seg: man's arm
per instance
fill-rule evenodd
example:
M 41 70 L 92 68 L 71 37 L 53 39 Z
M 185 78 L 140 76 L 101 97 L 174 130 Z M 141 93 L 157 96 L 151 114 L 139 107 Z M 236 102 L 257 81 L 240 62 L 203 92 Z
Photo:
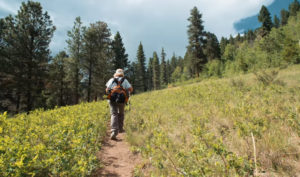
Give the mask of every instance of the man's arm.
M 130 93 L 134 92 L 133 91 L 133 88 L 131 84 L 129 83 L 127 79 L 125 79 L 123 83 L 124 88 Z
M 106 94 L 109 94 L 109 88 L 106 88 Z
M 131 88 L 128 88 L 128 92 L 131 93 L 133 92 L 133 87 L 129 87 Z
M 108 94 L 110 89 L 112 88 L 110 88 L 113 80 L 113 78 L 109 80 L 106 84 L 106 93 Z

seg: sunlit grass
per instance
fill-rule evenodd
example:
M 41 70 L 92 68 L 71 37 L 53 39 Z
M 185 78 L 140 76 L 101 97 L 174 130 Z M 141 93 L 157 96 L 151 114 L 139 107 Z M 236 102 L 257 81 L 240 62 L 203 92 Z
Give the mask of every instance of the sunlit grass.
M 193 176 L 242 176 L 253 175 L 255 166 L 251 134 L 253 134 L 256 142 L 257 170 L 259 174 L 283 176 L 294 176 L 299 174 L 300 154 L 299 138 L 300 132 L 300 78 L 300 64 L 283 69 L 272 69 L 279 71 L 273 75 L 268 69 L 261 77 L 271 77 L 270 83 L 265 83 L 253 74 L 243 75 L 221 79 L 205 79 L 201 81 L 190 81 L 191 85 L 183 85 L 162 90 L 145 93 L 132 97 L 131 109 L 126 116 L 126 122 L 127 138 L 135 150 L 141 152 L 145 159 L 146 169 L 140 168 L 140 175 L 146 172 L 145 176 Z
M 98 161 L 95 154 L 100 150 L 102 140 L 106 133 L 107 117 L 108 111 L 106 102 L 94 102 L 92 103 L 84 103 L 74 106 L 68 106 L 54 109 L 49 111 L 39 110 L 34 111 L 29 114 L 21 114 L 8 118 L 6 113 L 0 115 L 0 176 L 11 176 L 86 176 L 91 174 L 93 170 L 98 167 Z

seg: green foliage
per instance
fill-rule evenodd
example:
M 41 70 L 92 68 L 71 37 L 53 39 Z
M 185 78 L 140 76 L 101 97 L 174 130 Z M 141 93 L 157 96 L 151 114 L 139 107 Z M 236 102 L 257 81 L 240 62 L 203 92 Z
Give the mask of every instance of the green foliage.
M 68 34 L 69 39 L 67 39 L 68 48 L 70 55 L 71 59 L 72 58 L 70 74 L 72 77 L 72 83 L 73 101 L 75 104 L 79 103 L 80 95 L 79 91 L 80 89 L 80 79 L 81 81 L 82 77 L 80 74 L 80 60 L 82 59 L 83 51 L 83 29 L 81 19 L 80 17 L 76 17 L 74 24 L 74 25 L 71 31 L 68 31 L 67 36 Z
M 230 44 L 226 45 L 226 46 L 225 50 L 223 54 L 223 58 L 221 58 L 225 61 L 233 61 L 235 57 L 236 53 L 236 47 L 234 45 Z
M 225 51 L 225 49 L 227 45 L 229 42 L 226 38 L 222 37 L 220 43 L 220 55 L 223 55 Z
M 176 67 L 176 68 L 172 74 L 171 78 L 172 82 L 176 82 L 181 81 L 181 79 L 182 71 L 180 67 Z
M 275 28 L 279 28 L 280 26 L 280 19 L 276 16 L 278 15 L 274 15 L 273 22 Z
M 70 81 L 68 78 L 68 72 L 67 74 L 69 64 L 68 60 L 69 60 L 68 56 L 65 51 L 61 51 L 56 55 L 52 61 L 49 66 L 49 78 L 48 83 L 46 88 L 47 98 L 46 104 L 48 108 L 53 108 L 56 106 L 63 106 L 68 104 L 73 100 L 70 100 L 71 94 L 70 95 L 71 90 L 70 85 L 69 86 Z
M 251 43 L 255 40 L 256 36 L 255 32 L 252 31 L 254 30 L 250 30 L 246 32 L 245 35 L 245 39 L 250 43 Z
M 128 54 L 124 53 L 126 52 L 125 49 L 122 39 L 122 38 L 119 32 L 117 32 L 115 36 L 113 41 L 112 41 L 113 59 L 114 68 L 113 69 L 115 70 L 120 68 L 124 69 L 128 67 Z
M 300 2 L 299 4 L 298 0 L 294 0 L 293 3 L 292 2 L 289 6 L 289 14 L 292 16 L 296 16 L 297 14 L 300 10 Z
M 94 98 L 101 97 L 101 95 L 105 89 L 105 84 L 109 78 L 111 78 L 114 71 L 111 59 L 112 54 L 110 49 L 111 39 L 110 40 L 111 35 L 110 30 L 105 22 L 100 21 L 90 24 L 90 26 L 84 29 L 83 42 L 83 58 L 81 59 L 80 68 L 81 73 L 83 73 L 83 77 L 82 81 L 86 87 L 84 88 L 87 93 L 87 102 L 91 101 L 93 97 Z
M 107 115 L 106 102 L 95 102 L 90 104 L 82 104 L 70 107 L 65 107 L 48 111 L 38 110 L 32 112 L 28 115 L 22 114 L 17 115 L 11 118 L 7 117 L 6 113 L 0 115 L 0 176 L 6 177 L 13 176 L 19 177 L 28 176 L 88 176 L 97 167 L 98 163 L 96 156 L 96 152 L 98 152 L 101 146 L 100 140 L 105 136 L 106 129 Z
M 146 68 L 145 64 L 146 60 L 144 52 L 142 43 L 140 43 L 138 47 L 137 56 L 136 69 L 136 74 L 134 83 L 135 83 L 134 87 L 137 92 L 141 92 L 146 91 Z
M 273 70 L 269 73 L 265 73 L 267 72 L 263 71 L 260 73 L 254 73 L 256 77 L 257 80 L 264 85 L 267 86 L 274 82 L 278 74 L 278 71 L 274 70 Z
M 33 109 L 44 106 L 39 101 L 44 99 L 42 92 L 45 86 L 45 81 L 47 77 L 47 65 L 50 59 L 49 45 L 55 29 L 48 13 L 43 11 L 41 4 L 38 2 L 29 1 L 25 2 L 22 2 L 20 9 L 14 17 L 11 15 L 1 20 L 1 34 L 0 49 L 1 47 L 0 57 L 1 63 L 6 68 L 0 68 L 5 82 L 0 86 L 5 88 L 6 99 L 0 102 L 10 104 L 7 106 L 16 106 L 15 109 L 9 109 L 16 112 L 24 110 L 28 112 Z
M 207 75 L 210 77 L 214 76 L 219 77 L 221 77 L 223 73 L 222 74 L 223 70 L 223 65 L 221 61 L 217 59 L 213 59 L 215 60 L 209 61 L 206 65 Z
M 153 88 L 153 58 L 149 58 L 147 70 L 147 88 L 148 90 L 152 90 Z
M 160 70 L 160 66 L 159 59 L 156 52 L 154 52 L 153 55 L 153 67 L 152 65 L 153 69 L 153 86 L 154 90 L 160 89 L 160 74 L 161 74 Z
M 206 38 L 204 52 L 207 58 L 207 61 L 210 61 L 214 59 L 219 59 L 220 57 L 221 50 L 220 47 L 219 42 L 215 34 L 208 32 L 206 34 Z
M 192 75 L 199 77 L 199 75 L 203 68 L 205 63 L 207 62 L 207 59 L 204 53 L 204 36 L 205 36 L 203 23 L 202 18 L 202 13 L 201 15 L 196 6 L 191 11 L 191 16 L 187 19 L 190 23 L 188 27 L 188 30 L 189 44 L 187 47 L 187 52 L 188 66 L 191 70 L 192 71 Z
M 290 16 L 289 12 L 284 9 L 282 9 L 281 12 L 281 26 L 285 26 L 288 22 L 289 14 Z
M 160 72 L 160 79 L 161 85 L 167 85 L 168 81 L 167 76 L 167 68 L 166 61 L 165 57 L 166 59 L 166 54 L 163 48 L 162 47 L 161 57 Z
M 136 151 L 141 152 L 145 159 L 144 168 L 139 169 L 140 173 L 146 176 L 248 176 L 254 175 L 254 163 L 253 146 L 251 134 L 253 134 L 256 146 L 258 172 L 263 175 L 278 176 L 293 176 L 299 173 L 298 165 L 299 161 L 297 153 L 300 149 L 298 141 L 300 128 L 298 107 L 300 96 L 298 85 L 300 81 L 295 79 L 300 76 L 299 65 L 276 73 L 267 72 L 271 79 L 270 84 L 264 85 L 251 74 L 237 78 L 212 80 L 205 80 L 201 82 L 142 94 L 132 97 L 132 106 L 126 122 L 127 139 Z M 286 75 L 289 82 L 296 82 L 294 86 L 275 84 L 276 80 Z M 174 73 L 180 73 L 178 66 Z
M 270 14 L 267 8 L 263 5 L 260 11 L 258 18 L 259 22 L 263 23 L 262 24 L 262 28 L 261 26 L 262 32 L 261 30 L 262 36 L 263 36 L 267 35 L 269 31 L 271 31 L 272 26 L 273 26 Z
M 291 16 L 287 25 L 278 28 L 274 28 L 266 35 L 262 38 L 258 37 L 253 41 L 250 39 L 235 45 L 227 44 L 224 52 L 222 56 L 222 60 L 224 63 L 224 70 L 222 73 L 227 76 L 239 73 L 254 72 L 263 69 L 270 68 L 279 67 L 283 68 L 290 64 L 296 64 L 300 62 L 299 52 L 300 26 L 299 20 L 300 16 Z

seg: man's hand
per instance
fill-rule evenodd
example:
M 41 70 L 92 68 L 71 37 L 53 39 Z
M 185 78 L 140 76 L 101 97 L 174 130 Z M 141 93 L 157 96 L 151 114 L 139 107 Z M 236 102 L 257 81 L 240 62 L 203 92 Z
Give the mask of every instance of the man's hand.
M 109 94 L 110 91 L 107 87 L 106 90 L 106 94 Z
M 133 88 L 131 86 L 128 90 L 129 93 L 132 93 L 133 92 Z

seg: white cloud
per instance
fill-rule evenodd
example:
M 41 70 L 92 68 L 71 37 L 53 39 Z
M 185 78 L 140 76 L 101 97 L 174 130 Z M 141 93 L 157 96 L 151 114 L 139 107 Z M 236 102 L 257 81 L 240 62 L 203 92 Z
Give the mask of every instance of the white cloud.
M 169 58 L 173 52 L 183 57 L 187 43 L 187 36 L 186 32 L 188 23 L 187 19 L 191 10 L 195 5 L 203 15 L 205 29 L 216 34 L 220 38 L 222 35 L 227 37 L 231 34 L 237 33 L 233 25 L 241 19 L 254 15 L 258 13 L 262 5 L 270 5 L 275 0 L 88 0 L 84 1 L 80 0 L 51 0 L 40 0 L 45 10 L 49 11 L 56 26 L 58 31 L 51 46 L 55 51 L 62 50 L 62 46 L 66 46 L 65 42 L 67 31 L 71 29 L 76 16 L 81 16 L 85 26 L 99 20 L 107 22 L 113 33 L 120 31 L 124 43 L 131 60 L 135 58 L 138 45 L 141 40 L 148 58 L 154 50 L 159 52 L 163 46 L 168 54 Z M 21 2 L 18 0 L 0 0 L 0 9 L 6 9 L 9 13 L 17 10 L 10 5 L 14 2 Z
M 16 3 L 7 2 L 3 1 L 0 1 L 0 10 L 3 11 L 13 14 L 15 14 L 17 11 L 17 7 L 19 6 L 16 6 Z

